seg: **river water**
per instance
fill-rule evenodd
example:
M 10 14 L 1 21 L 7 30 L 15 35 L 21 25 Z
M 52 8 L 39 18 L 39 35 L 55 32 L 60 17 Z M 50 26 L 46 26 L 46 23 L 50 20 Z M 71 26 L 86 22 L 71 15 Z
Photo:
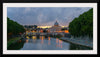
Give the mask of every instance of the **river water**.
M 32 36 L 30 39 L 27 35 L 27 37 L 18 41 L 14 43 L 11 44 L 13 45 L 11 45 L 6 49 L 11 50 L 91 50 L 92 48 L 87 47 L 75 44 L 69 43 L 70 42 L 65 42 L 61 40 L 58 39 L 60 38 L 55 38 L 49 37 L 45 38 L 44 36 L 40 36 L 38 39 L 36 36 Z

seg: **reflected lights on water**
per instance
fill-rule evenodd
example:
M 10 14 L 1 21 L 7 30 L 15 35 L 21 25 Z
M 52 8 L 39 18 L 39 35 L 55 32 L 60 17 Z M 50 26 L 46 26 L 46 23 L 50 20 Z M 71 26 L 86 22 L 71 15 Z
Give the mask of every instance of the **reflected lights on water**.
M 50 37 L 48 37 L 48 45 L 50 45 Z
M 62 44 L 63 43 L 61 39 L 60 41 L 57 37 L 56 40 L 56 47 L 62 48 L 63 47 Z
M 35 40 L 36 40 L 36 36 L 32 36 L 32 39 Z
M 43 44 L 43 40 L 46 38 L 44 36 L 40 36 L 41 44 Z
M 28 39 L 26 39 L 26 43 L 28 43 Z

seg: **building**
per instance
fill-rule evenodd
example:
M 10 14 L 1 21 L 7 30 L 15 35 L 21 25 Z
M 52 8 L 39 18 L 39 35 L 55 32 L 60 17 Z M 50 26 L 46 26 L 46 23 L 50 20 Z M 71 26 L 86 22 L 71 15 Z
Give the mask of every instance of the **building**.
M 57 32 L 63 32 L 61 31 L 62 27 L 58 25 L 60 24 L 56 21 L 54 24 L 54 26 L 52 26 L 52 27 L 48 29 L 50 33 Z

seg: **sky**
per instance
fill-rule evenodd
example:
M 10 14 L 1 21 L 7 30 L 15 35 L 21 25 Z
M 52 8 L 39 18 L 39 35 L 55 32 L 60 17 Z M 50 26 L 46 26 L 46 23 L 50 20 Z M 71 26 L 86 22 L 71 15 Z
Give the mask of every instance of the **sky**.
M 58 21 L 59 25 L 62 26 L 68 26 L 71 21 L 75 18 L 79 16 L 81 14 L 89 10 L 90 9 L 92 8 L 89 7 L 8 7 L 7 10 L 7 17 L 8 17 L 12 20 L 17 22 L 22 25 L 31 25 L 46 26 L 53 26 L 56 21 Z

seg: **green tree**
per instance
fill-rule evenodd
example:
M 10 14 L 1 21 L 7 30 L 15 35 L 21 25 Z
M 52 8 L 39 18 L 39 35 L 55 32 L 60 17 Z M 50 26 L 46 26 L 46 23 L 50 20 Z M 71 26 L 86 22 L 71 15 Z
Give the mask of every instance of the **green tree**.
M 82 14 L 77 18 L 76 18 L 71 22 L 70 22 L 69 26 L 69 30 L 70 34 L 76 37 L 82 36 L 86 36 L 93 37 L 93 9 L 92 7 L 89 11 L 85 12 Z
M 17 34 L 21 33 L 25 32 L 25 30 L 23 26 L 12 20 L 9 20 L 11 19 L 7 17 L 7 32 L 8 36 L 10 32 L 11 34 L 10 35 L 19 35 Z

